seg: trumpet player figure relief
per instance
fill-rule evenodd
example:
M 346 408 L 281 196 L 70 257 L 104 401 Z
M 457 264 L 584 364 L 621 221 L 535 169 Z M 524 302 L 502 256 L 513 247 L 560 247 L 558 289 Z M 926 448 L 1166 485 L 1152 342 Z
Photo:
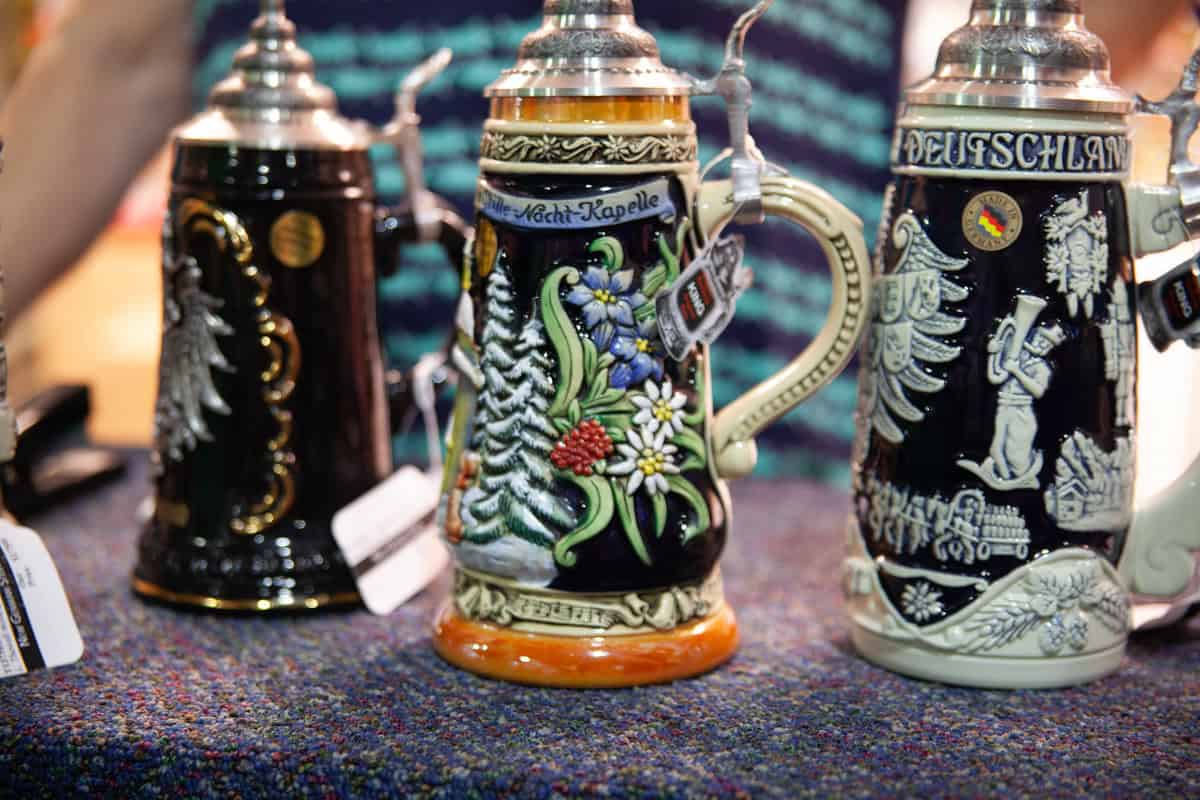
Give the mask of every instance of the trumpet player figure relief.
M 1016 297 L 1016 308 L 1002 320 L 988 342 L 987 374 L 989 382 L 999 387 L 993 437 L 988 456 L 980 463 L 965 459 L 957 460 L 958 465 L 977 476 L 987 485 L 995 490 L 1034 489 L 1039 488 L 1038 475 L 1043 463 L 1042 453 L 1033 447 L 1037 429 L 1037 419 L 1033 409 L 1034 400 L 1043 396 L 1050 384 L 1053 372 L 1047 360 L 1048 353 L 1065 340 L 1066 335 L 1058 323 L 1035 326 L 1037 317 L 1046 305 L 1046 301 L 1034 296 L 1021 294 Z

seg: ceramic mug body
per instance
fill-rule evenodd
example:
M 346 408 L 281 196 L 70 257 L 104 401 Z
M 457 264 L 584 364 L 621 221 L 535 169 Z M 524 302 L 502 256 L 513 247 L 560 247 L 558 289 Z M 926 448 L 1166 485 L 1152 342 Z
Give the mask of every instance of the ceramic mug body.
M 141 539 L 134 588 L 147 596 L 211 608 L 260 610 L 356 601 L 354 582 L 330 534 L 332 513 L 385 478 L 390 469 L 387 415 L 375 318 L 373 248 L 374 205 L 369 161 L 365 152 L 322 150 L 284 152 L 183 144 L 178 153 L 164 240 L 164 332 L 155 438 L 156 510 Z
M 561 593 L 564 605 L 583 598 L 572 613 L 583 613 L 593 594 L 658 591 L 674 586 L 694 593 L 713 572 L 725 540 L 727 502 L 707 456 L 707 350 L 695 348 L 679 361 L 665 354 L 657 329 L 654 299 L 688 263 L 689 201 L 678 174 L 653 172 L 627 175 L 482 174 L 479 188 L 476 239 L 464 280 L 470 320 L 466 346 L 477 379 L 458 447 L 450 449 L 443 528 L 466 575 Z M 528 605 L 517 612 L 529 626 L 552 629 L 562 617 L 566 631 L 580 626 L 561 609 Z M 616 630 L 656 629 L 644 613 L 615 604 L 605 612 Z M 698 617 L 709 611 L 703 599 L 692 610 Z M 514 610 L 480 611 L 480 619 Z M 687 620 L 677 613 L 671 624 Z
M 1132 517 L 1136 298 L 1123 185 L 1118 174 L 1064 175 L 1063 164 L 1093 165 L 1095 174 L 1112 172 L 1113 163 L 1083 158 L 1104 135 L 1030 135 L 999 139 L 1004 146 L 1021 140 L 1030 174 L 1008 178 L 995 169 L 977 177 L 968 170 L 903 169 L 888 191 L 877 254 L 877 272 L 867 344 L 863 348 L 846 589 L 856 642 L 866 657 L 912 675 L 978 685 L 1054 685 L 1081 681 L 1116 668 L 1127 630 L 1128 603 L 1116 569 Z M 907 165 L 903 128 L 898 136 L 898 164 Z M 958 146 L 968 168 L 973 149 Z M 1050 143 L 1044 162 L 1033 150 Z

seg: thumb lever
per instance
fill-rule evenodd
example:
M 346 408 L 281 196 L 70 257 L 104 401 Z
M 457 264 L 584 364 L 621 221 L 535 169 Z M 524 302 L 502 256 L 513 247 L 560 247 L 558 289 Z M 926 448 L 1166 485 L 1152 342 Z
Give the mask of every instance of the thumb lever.
M 1198 74 L 1200 70 L 1200 47 L 1192 55 L 1183 72 L 1177 88 L 1161 101 L 1150 101 L 1141 95 L 1137 95 L 1135 108 L 1138 113 L 1165 115 L 1171 122 L 1171 153 L 1169 171 L 1170 182 L 1176 185 L 1180 191 L 1182 221 L 1189 239 L 1200 238 L 1200 168 L 1190 160 L 1188 153 L 1189 142 L 1200 124 L 1200 106 L 1196 101 Z
M 745 74 L 744 40 L 750 26 L 768 10 L 774 0 L 761 0 L 755 6 L 741 15 L 734 25 L 726 41 L 725 54 L 721 69 L 713 79 L 703 80 L 688 76 L 692 84 L 691 95 L 696 96 L 721 96 L 726 103 L 732 153 L 731 172 L 736 221 L 743 224 L 760 224 L 764 219 L 761 184 L 765 163 L 754 144 L 749 132 L 749 111 L 752 104 L 752 86 Z
M 420 129 L 420 117 L 416 110 L 417 95 L 452 61 L 452 50 L 441 48 L 409 73 L 403 80 L 395 98 L 395 116 L 380 132 L 380 140 L 392 144 L 397 151 L 418 233 L 418 241 L 425 242 L 438 240 L 443 219 L 436 200 L 426 187 L 423 170 L 423 147 Z

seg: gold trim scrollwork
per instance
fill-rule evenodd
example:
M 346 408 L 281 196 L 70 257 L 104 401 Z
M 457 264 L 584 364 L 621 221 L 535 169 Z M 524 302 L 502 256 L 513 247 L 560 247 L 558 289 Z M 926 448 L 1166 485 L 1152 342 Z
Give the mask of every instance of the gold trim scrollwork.
M 254 265 L 254 248 L 251 238 L 237 215 L 217 208 L 205 201 L 192 198 L 181 203 L 179 215 L 181 227 L 209 234 L 216 240 L 222 252 L 230 255 L 239 267 L 243 276 L 251 281 L 255 289 L 253 300 L 259 345 L 267 357 L 267 365 L 260 374 L 263 399 L 279 430 L 267 443 L 266 490 L 255 500 L 236 504 L 228 527 L 237 534 L 253 535 L 272 527 L 290 511 L 295 501 L 295 456 L 288 447 L 293 432 L 293 414 L 285 405 L 294 391 L 301 362 L 301 347 L 293 325 L 287 317 L 266 307 L 272 280 Z
M 256 283 L 258 289 L 254 298 L 260 345 L 267 355 L 267 365 L 260 375 L 263 385 L 263 398 L 278 427 L 278 433 L 267 442 L 269 466 L 267 490 L 259 500 L 249 505 L 246 512 L 236 513 L 230 524 L 231 529 L 237 533 L 252 535 L 272 527 L 292 508 L 295 500 L 294 455 L 288 448 L 293 429 L 293 414 L 285 406 L 294 391 L 301 361 L 301 347 L 293 325 L 288 318 L 267 308 L 271 279 L 251 263 L 243 266 L 243 275 Z

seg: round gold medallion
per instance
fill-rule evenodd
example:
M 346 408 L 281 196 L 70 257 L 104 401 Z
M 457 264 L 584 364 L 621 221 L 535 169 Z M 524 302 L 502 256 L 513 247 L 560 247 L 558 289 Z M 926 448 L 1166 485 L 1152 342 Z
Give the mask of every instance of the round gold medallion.
M 968 203 L 963 213 L 962 220 L 963 233 L 970 244 L 982 251 L 998 251 L 1009 247 L 1018 237 L 1024 224 L 1020 207 L 1014 198 L 1002 191 L 985 191 L 973 197 Z
M 270 231 L 270 244 L 272 252 L 279 262 L 290 268 L 305 268 L 316 262 L 323 252 L 325 245 L 325 236 L 323 228 L 318 218 L 312 214 L 304 211 L 292 210 L 280 215 L 273 224 Z

